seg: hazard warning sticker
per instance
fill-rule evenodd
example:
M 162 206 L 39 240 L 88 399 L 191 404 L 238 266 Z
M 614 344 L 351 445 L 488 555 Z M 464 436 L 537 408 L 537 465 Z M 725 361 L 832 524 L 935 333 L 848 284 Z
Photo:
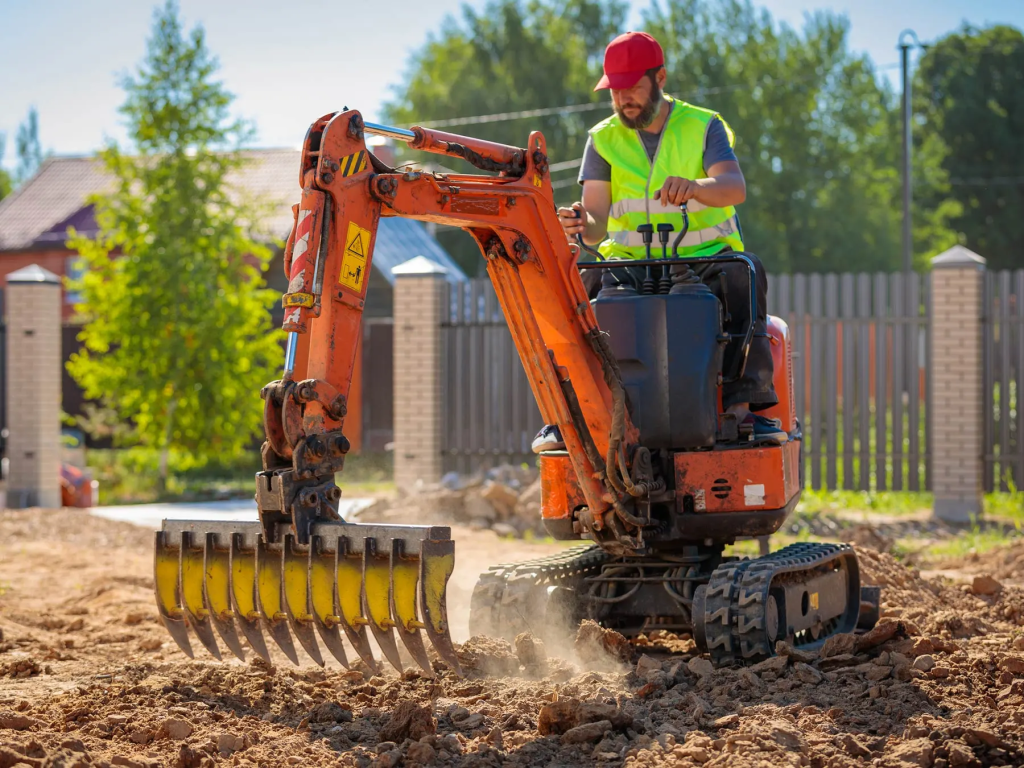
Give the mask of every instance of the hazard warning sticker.
M 366 151 L 361 150 L 357 152 L 344 157 L 339 164 L 339 172 L 342 177 L 349 177 L 366 169 L 368 160 Z
M 370 232 L 353 222 L 349 222 L 345 241 L 346 245 L 339 278 L 340 284 L 357 292 L 361 292 L 365 279 L 366 267 L 370 244 Z

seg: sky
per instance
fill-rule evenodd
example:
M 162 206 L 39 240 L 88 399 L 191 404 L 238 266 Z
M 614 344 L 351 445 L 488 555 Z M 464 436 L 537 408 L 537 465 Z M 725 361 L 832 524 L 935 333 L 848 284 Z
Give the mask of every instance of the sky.
M 344 0 L 178 0 L 187 29 L 200 22 L 206 30 L 208 45 L 221 61 L 220 77 L 236 98 L 235 113 L 257 123 L 256 147 L 299 147 L 308 125 L 319 116 L 347 107 L 361 110 L 367 120 L 379 120 L 382 104 L 390 99 L 408 66 L 410 55 L 436 33 L 449 15 L 459 16 L 464 0 L 391 0 L 372 2 Z M 0 132 L 7 135 L 3 166 L 14 166 L 14 134 L 32 106 L 38 108 L 42 149 L 64 155 L 94 153 L 107 139 L 125 140 L 118 108 L 125 98 L 117 80 L 142 60 L 155 8 L 164 0 L 0 0 Z M 808 13 L 823 8 L 847 15 L 851 22 L 850 47 L 870 55 L 879 66 L 898 63 L 897 41 L 902 30 L 912 28 L 924 43 L 968 23 L 1008 23 L 1024 29 L 1024 0 L 754 0 L 755 5 L 766 7 L 778 20 L 800 29 Z M 638 27 L 648 0 L 632 1 L 629 26 Z M 898 79 L 899 69 L 888 68 L 883 74 Z M 467 0 L 473 8 L 482 8 L 486 0 Z

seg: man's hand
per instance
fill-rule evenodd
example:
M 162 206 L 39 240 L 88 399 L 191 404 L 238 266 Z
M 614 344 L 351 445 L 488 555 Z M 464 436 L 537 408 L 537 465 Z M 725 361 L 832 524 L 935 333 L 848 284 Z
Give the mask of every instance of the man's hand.
M 694 198 L 700 187 L 696 181 L 683 178 L 669 176 L 662 188 L 655 192 L 654 199 L 661 201 L 663 206 L 678 206 Z
M 574 202 L 570 208 L 558 208 L 557 213 L 561 226 L 570 240 L 575 238 L 576 234 L 584 235 L 588 221 L 588 215 L 586 210 L 581 202 Z

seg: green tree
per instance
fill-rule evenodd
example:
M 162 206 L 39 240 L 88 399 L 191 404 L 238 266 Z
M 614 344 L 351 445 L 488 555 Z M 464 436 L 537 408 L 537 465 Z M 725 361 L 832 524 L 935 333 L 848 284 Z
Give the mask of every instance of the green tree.
M 10 173 L 0 165 L 0 200 L 10 193 L 13 187 L 13 180 Z M 2 162 L 4 155 L 6 139 L 6 135 L 0 132 L 0 164 Z
M 922 57 L 914 84 L 914 108 L 919 120 L 915 140 L 919 152 L 928 152 L 938 161 L 918 173 L 916 196 L 926 213 L 948 222 L 963 244 L 987 258 L 990 269 L 1024 268 L 1024 141 L 1024 34 L 1018 29 L 1000 25 L 981 29 L 967 25 L 930 46 Z
M 600 76 L 604 47 L 623 27 L 627 5 L 620 0 L 529 0 L 492 0 L 479 12 L 464 5 L 460 22 L 452 17 L 412 58 L 403 83 L 385 109 L 386 119 L 398 125 L 427 124 L 431 121 L 545 108 L 607 103 L 607 93 L 593 93 L 593 87 Z M 531 130 L 543 131 L 552 164 L 581 158 L 588 128 L 603 115 L 601 106 L 591 110 L 441 128 L 523 147 Z M 439 239 L 470 275 L 476 273 L 480 259 L 477 245 L 462 233 L 439 229 Z M 554 173 L 555 193 L 562 202 L 578 198 L 578 188 L 574 180 L 579 167 L 572 166 Z M 401 159 L 441 165 L 463 172 L 478 172 L 461 160 L 411 152 Z
M 281 361 L 280 332 L 271 331 L 269 307 L 274 299 L 261 276 L 271 254 L 254 225 L 260 210 L 230 189 L 226 178 L 244 162 L 237 150 L 250 134 L 245 124 L 229 119 L 232 96 L 213 78 L 218 64 L 207 49 L 201 26 L 185 34 L 173 1 L 156 12 L 144 62 L 122 81 L 128 97 L 122 107 L 135 154 L 111 144 L 99 154 L 116 183 L 112 193 L 94 198 L 99 234 L 93 240 L 71 232 L 70 246 L 78 251 L 87 270 L 70 287 L 83 295 L 78 310 L 86 322 L 80 336 L 85 346 L 67 366 L 89 399 L 97 400 L 133 424 L 137 443 L 160 451 L 160 478 L 166 483 L 169 453 L 173 450 L 179 466 L 200 465 L 212 457 L 235 457 L 249 446 L 262 421 L 258 389 L 278 372 Z
M 23 183 L 33 176 L 41 164 L 44 158 L 39 136 L 38 114 L 36 108 L 32 106 L 24 123 L 19 126 L 16 136 L 16 152 L 18 160 L 15 176 L 18 184 Z
M 801 32 L 776 24 L 768 13 L 740 0 L 663 0 L 644 12 L 644 27 L 658 38 L 666 51 L 669 94 L 720 112 L 737 132 L 737 153 L 748 179 L 748 200 L 739 210 L 748 246 L 774 270 L 859 270 L 899 268 L 899 190 L 896 97 L 880 80 L 869 58 L 849 52 L 847 19 L 826 12 L 812 15 Z M 593 93 L 607 42 L 625 29 L 623 4 L 593 0 L 560 4 L 552 0 L 493 0 L 480 14 L 464 8 L 462 23 L 451 21 L 414 56 L 406 78 L 388 109 L 388 117 L 399 124 L 566 105 L 597 104 L 593 110 L 468 125 L 449 129 L 508 143 L 522 144 L 531 129 L 544 131 L 553 163 L 581 157 L 587 129 L 611 112 L 607 93 Z M 575 166 L 555 176 L 556 198 L 560 203 L 579 198 Z
M 899 191 L 896 98 L 881 82 L 869 58 L 848 51 L 849 24 L 845 17 L 822 11 L 810 16 L 801 32 L 775 22 L 769 13 L 741 0 L 669 0 L 645 13 L 646 28 L 665 46 L 669 93 L 719 112 L 736 131 L 736 151 L 748 183 L 747 201 L 739 208 L 745 243 L 773 271 L 854 271 L 899 268 Z

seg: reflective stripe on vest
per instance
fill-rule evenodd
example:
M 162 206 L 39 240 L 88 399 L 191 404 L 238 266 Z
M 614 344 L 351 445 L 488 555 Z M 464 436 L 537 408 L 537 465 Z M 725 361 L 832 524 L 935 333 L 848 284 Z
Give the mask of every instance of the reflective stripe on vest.
M 706 243 L 718 243 L 733 236 L 739 236 L 738 218 L 734 216 L 724 222 L 698 230 L 690 229 L 683 238 L 679 246 L 681 255 L 695 256 L 696 253 L 683 254 L 682 249 L 699 247 Z M 628 248 L 636 248 L 642 250 L 646 257 L 646 249 L 641 234 L 635 231 L 620 230 L 609 234 L 609 239 L 617 245 Z M 662 254 L 660 243 L 655 235 L 652 245 L 652 258 L 659 258 Z M 670 248 L 675 239 L 675 232 L 669 239 Z
M 703 151 L 708 128 L 716 113 L 671 98 L 671 108 L 652 163 L 637 131 L 625 128 L 614 114 L 590 130 L 595 149 L 612 167 L 612 204 L 609 212 L 608 237 L 598 248 L 606 258 L 644 258 L 646 253 L 641 236 L 635 230 L 642 223 L 671 223 L 676 233 L 682 228 L 682 216 L 678 208 L 664 206 L 652 197 L 669 176 L 697 179 L 706 177 L 703 167 Z M 697 256 L 715 252 L 727 245 L 736 250 L 744 250 L 734 207 L 710 208 L 692 199 L 688 204 L 689 230 L 679 249 L 679 256 Z M 730 142 L 734 140 L 733 131 L 723 120 Z M 656 241 L 652 248 L 661 251 Z

